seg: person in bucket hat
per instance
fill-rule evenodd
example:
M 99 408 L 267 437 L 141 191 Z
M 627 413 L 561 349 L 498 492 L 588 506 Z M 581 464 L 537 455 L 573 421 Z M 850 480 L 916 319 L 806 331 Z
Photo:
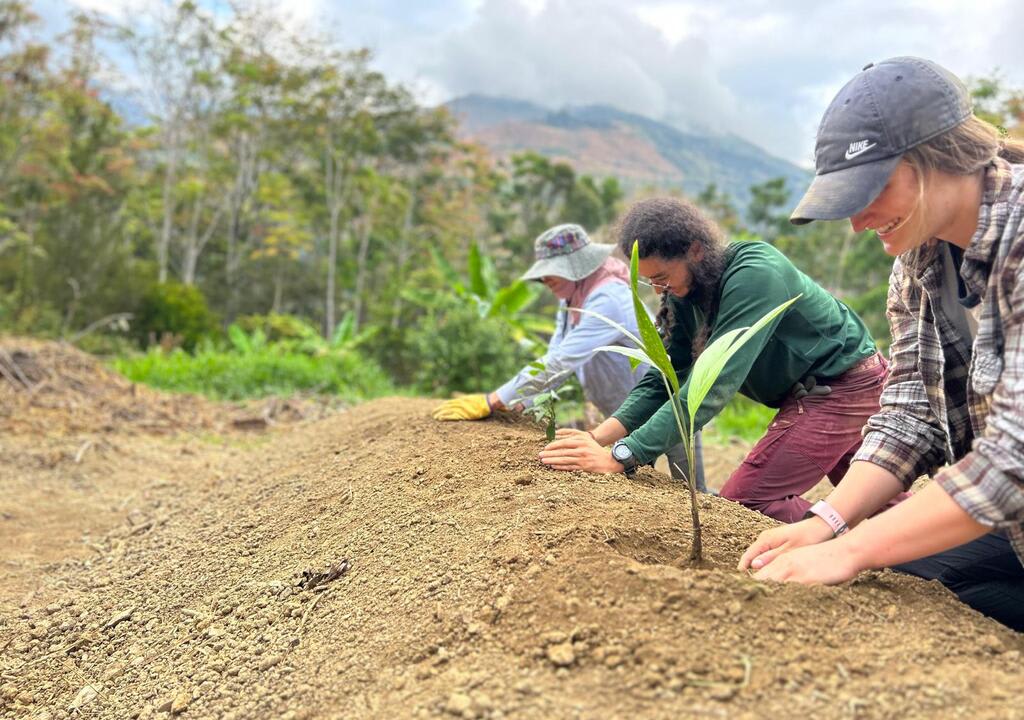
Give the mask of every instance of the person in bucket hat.
M 867 421 L 863 443 L 848 473 L 822 504 L 823 512 L 802 522 L 764 532 L 740 558 L 740 568 L 754 568 L 758 579 L 812 583 L 841 583 L 865 569 L 887 567 L 942 582 L 970 606 L 1021 632 L 1024 628 L 1024 147 L 972 113 L 970 94 L 962 82 L 935 62 L 913 57 L 897 57 L 866 67 L 841 89 L 825 113 L 817 134 L 815 180 L 792 214 L 793 223 L 848 217 L 855 231 L 873 230 L 894 260 L 886 309 L 892 332 L 892 367 L 881 398 L 881 409 Z M 926 473 L 933 479 L 910 499 L 869 519 L 884 503 Z
M 737 392 L 779 411 L 764 435 L 721 488 L 720 496 L 785 522 L 799 521 L 812 505 L 801 496 L 827 476 L 837 483 L 860 444 L 863 422 L 875 412 L 887 366 L 859 316 L 793 265 L 780 251 L 764 241 L 727 243 L 719 228 L 691 202 L 668 197 L 646 199 L 633 205 L 620 223 L 619 244 L 625 254 L 637 244 L 639 271 L 663 292 L 659 322 L 667 331 L 667 350 L 681 382 L 680 396 L 685 399 L 695 358 L 714 340 L 755 324 L 766 312 L 795 297 L 793 306 L 745 344 L 725 366 L 714 387 L 696 413 L 696 428 L 704 427 Z M 650 370 L 610 418 L 593 430 L 593 437 L 564 432 L 540 452 L 541 461 L 556 469 L 611 472 L 646 463 L 680 440 L 672 406 L 659 371 Z
M 563 224 L 548 229 L 535 239 L 535 263 L 522 275 L 522 279 L 541 282 L 560 300 L 555 330 L 546 353 L 540 360 L 543 370 L 538 373 L 535 367 L 527 366 L 502 386 L 490 393 L 464 395 L 444 402 L 434 410 L 434 418 L 441 420 L 474 420 L 486 418 L 496 409 L 521 409 L 529 406 L 536 395 L 558 387 L 573 374 L 577 375 L 586 398 L 607 416 L 617 409 L 647 368 L 641 365 L 634 373 L 626 357 L 614 353 L 594 352 L 599 347 L 611 345 L 634 346 L 627 336 L 591 313 L 599 314 L 621 325 L 635 336 L 638 332 L 626 264 L 612 255 L 615 245 L 593 243 L 582 226 L 574 224 Z M 670 449 L 667 454 L 674 476 L 685 471 L 685 454 L 681 446 Z M 699 486 L 703 489 L 703 474 L 698 470 Z

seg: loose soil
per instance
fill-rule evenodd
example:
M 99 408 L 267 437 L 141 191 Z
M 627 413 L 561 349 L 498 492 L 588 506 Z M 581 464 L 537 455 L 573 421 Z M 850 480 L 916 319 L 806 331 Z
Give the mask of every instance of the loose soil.
M 544 432 L 508 417 L 470 423 L 435 423 L 429 400 L 388 398 L 348 410 L 298 403 L 288 412 L 268 411 L 269 404 L 226 405 L 143 390 L 103 370 L 89 357 L 63 347 L 8 338 L 0 342 L 0 665 L 0 717 L 390 718 L 421 717 L 508 718 L 1019 718 L 1023 637 L 969 610 L 940 586 L 887 572 L 867 573 L 841 588 L 764 585 L 733 569 L 739 554 L 772 521 L 717 497 L 701 497 L 706 562 L 689 566 L 688 499 L 681 485 L 650 469 L 634 478 L 548 471 L 536 462 Z

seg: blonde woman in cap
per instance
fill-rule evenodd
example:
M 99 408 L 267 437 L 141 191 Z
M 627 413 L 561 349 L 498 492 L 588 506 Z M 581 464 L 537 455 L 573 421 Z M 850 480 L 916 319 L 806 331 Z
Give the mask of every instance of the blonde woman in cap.
M 826 112 L 817 135 L 815 180 L 791 217 L 794 223 L 849 218 L 855 231 L 874 230 L 887 253 L 896 257 L 890 279 L 887 311 L 892 332 L 891 371 L 882 394 L 880 411 L 867 422 L 864 441 L 847 475 L 811 517 L 797 524 L 765 531 L 741 558 L 740 568 L 755 568 L 757 579 L 838 584 L 865 569 L 889 567 L 944 583 L 969 605 L 1019 631 L 1024 630 L 1024 228 L 1024 145 L 1000 137 L 999 130 L 973 115 L 968 91 L 954 75 L 931 61 L 901 56 L 865 68 L 841 90 Z M 933 480 L 905 502 L 870 518 L 880 507 L 925 473 Z
M 614 245 L 592 243 L 584 228 L 574 224 L 562 224 L 546 230 L 535 241 L 535 263 L 521 278 L 542 282 L 560 300 L 555 330 L 546 353 L 540 361 L 545 368 L 539 373 L 529 365 L 499 388 L 487 394 L 470 394 L 446 401 L 435 410 L 434 417 L 441 420 L 475 420 L 487 417 L 496 409 L 517 409 L 529 406 L 536 395 L 559 386 L 575 373 L 586 397 L 607 417 L 619 407 L 647 369 L 644 365 L 633 372 L 627 358 L 616 353 L 594 352 L 599 347 L 613 345 L 633 346 L 631 341 L 618 330 L 590 313 L 599 314 L 621 325 L 634 334 L 638 333 L 629 281 L 629 270 L 622 261 L 611 256 Z M 671 465 L 679 465 L 685 471 L 685 454 L 679 446 L 667 453 Z M 703 487 L 702 473 L 698 472 L 699 485 Z

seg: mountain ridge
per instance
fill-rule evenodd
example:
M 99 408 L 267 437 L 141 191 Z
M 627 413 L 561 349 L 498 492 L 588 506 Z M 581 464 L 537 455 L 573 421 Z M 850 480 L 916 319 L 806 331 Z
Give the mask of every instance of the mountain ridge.
M 570 162 L 578 172 L 598 176 L 616 175 L 627 188 L 653 187 L 680 190 L 693 197 L 711 183 L 731 196 L 737 206 L 744 207 L 750 199 L 749 186 L 779 177 L 785 177 L 792 197 L 797 197 L 809 185 L 811 173 L 736 135 L 684 130 L 653 119 L 608 105 L 594 104 L 553 109 L 522 99 L 471 94 L 450 101 L 444 105 L 459 122 L 459 137 L 480 143 L 502 158 L 518 152 L 533 151 L 551 158 Z

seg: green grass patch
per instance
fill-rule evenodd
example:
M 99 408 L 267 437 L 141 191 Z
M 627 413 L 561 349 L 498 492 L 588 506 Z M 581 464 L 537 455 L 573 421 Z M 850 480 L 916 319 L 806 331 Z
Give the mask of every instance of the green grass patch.
M 194 393 L 221 400 L 234 400 L 308 392 L 337 396 L 349 401 L 359 401 L 394 393 L 394 388 L 384 372 L 375 364 L 353 351 L 335 352 L 319 355 L 291 352 L 271 345 L 246 353 L 209 348 L 200 349 L 193 355 L 178 349 L 168 353 L 157 349 L 140 356 L 116 359 L 113 364 L 116 370 L 131 380 L 165 390 Z

